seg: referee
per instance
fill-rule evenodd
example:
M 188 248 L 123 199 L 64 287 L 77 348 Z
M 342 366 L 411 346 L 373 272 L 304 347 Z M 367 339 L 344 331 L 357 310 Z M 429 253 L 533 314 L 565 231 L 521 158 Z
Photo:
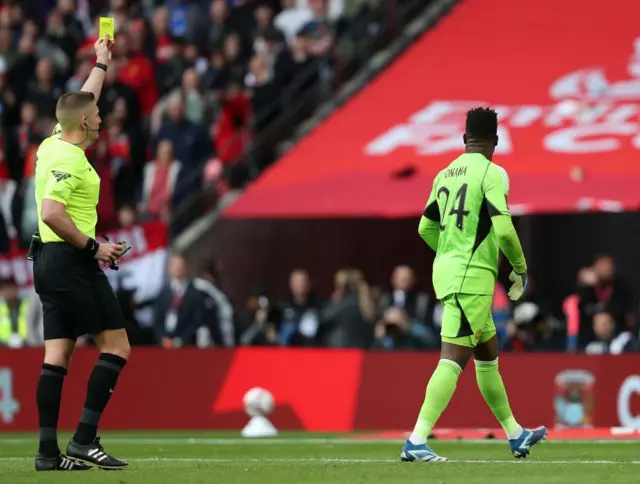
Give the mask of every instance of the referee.
M 99 421 L 130 353 L 124 319 L 117 298 L 98 262 L 115 267 L 126 244 L 99 243 L 95 240 L 96 208 L 99 198 L 100 178 L 85 156 L 85 150 L 97 139 L 101 121 L 97 106 L 113 44 L 106 36 L 95 43 L 97 61 L 81 91 L 64 94 L 58 101 L 56 108 L 57 125 L 52 136 L 43 141 L 38 150 L 35 178 L 39 236 L 34 236 L 30 253 L 34 261 L 34 284 L 43 306 L 45 354 L 36 394 L 39 417 L 39 450 L 35 460 L 36 471 L 87 470 L 94 466 L 105 469 L 124 469 L 128 464 L 105 453 L 96 434 Z M 91 333 L 101 353 L 89 380 L 84 408 L 78 427 L 63 456 L 58 446 L 57 427 L 63 382 L 78 336 Z

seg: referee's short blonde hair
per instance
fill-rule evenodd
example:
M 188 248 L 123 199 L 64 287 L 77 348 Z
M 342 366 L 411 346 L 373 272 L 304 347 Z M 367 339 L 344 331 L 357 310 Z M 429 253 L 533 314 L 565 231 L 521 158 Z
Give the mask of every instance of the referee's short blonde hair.
M 70 92 L 62 95 L 59 99 L 56 106 L 56 117 L 62 128 L 67 128 L 71 127 L 78 122 L 79 118 L 83 115 L 87 107 L 96 102 L 94 94 L 90 92 L 79 91 L 77 92 Z

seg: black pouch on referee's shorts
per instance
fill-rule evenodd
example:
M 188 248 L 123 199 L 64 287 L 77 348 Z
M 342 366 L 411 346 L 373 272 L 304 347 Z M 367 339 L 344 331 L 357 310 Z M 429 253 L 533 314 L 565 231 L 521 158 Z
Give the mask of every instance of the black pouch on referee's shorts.
M 26 255 L 27 260 L 34 261 L 42 245 L 41 239 L 39 234 L 40 233 L 36 231 L 32 236 L 27 256 Z

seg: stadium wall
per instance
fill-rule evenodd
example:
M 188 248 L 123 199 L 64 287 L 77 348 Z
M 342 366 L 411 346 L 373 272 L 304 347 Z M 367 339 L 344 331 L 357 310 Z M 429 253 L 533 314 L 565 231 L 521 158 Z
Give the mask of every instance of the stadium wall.
M 221 349 L 204 350 L 192 349 L 170 350 L 143 348 L 134 350 L 131 360 L 123 374 L 102 422 L 104 429 L 134 430 L 177 429 L 240 429 L 248 422 L 242 408 L 242 396 L 252 386 L 263 386 L 274 394 L 277 404 L 271 420 L 280 429 L 319 431 L 390 430 L 410 430 L 423 398 L 425 384 L 438 359 L 436 353 L 390 353 L 353 350 L 245 348 L 234 351 Z M 561 354 L 509 354 L 501 357 L 501 370 L 514 412 L 521 423 L 526 426 L 555 425 L 563 421 L 583 426 L 640 428 L 640 356 L 590 356 Z M 38 349 L 4 350 L 0 352 L 0 431 L 28 431 L 37 429 L 35 390 L 43 353 Z M 444 428 L 496 428 L 496 423 L 476 387 L 474 371 L 472 365 L 464 372 L 453 400 L 438 425 Z M 97 357 L 95 350 L 82 348 L 75 354 L 65 383 L 60 424 L 62 429 L 73 429 L 81 413 L 88 378 Z

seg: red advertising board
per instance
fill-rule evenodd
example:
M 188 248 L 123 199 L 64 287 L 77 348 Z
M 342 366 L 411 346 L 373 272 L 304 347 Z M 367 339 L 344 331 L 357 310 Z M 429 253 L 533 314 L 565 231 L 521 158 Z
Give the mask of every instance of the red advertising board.
M 136 348 L 121 378 L 102 423 L 105 429 L 240 429 L 247 421 L 242 408 L 242 395 L 252 386 L 263 386 L 274 394 L 277 405 L 271 419 L 278 428 L 317 431 L 410 430 L 423 400 L 425 385 L 438 360 L 438 355 L 431 353 L 392 353 L 345 350 L 264 349 L 214 350 L 187 349 L 171 350 Z M 525 426 L 554 425 L 561 419 L 580 419 L 597 427 L 640 427 L 640 356 L 591 356 L 559 354 L 516 354 L 501 356 L 500 368 L 516 418 Z M 35 390 L 42 358 L 41 349 L 0 350 L 0 430 L 36 430 Z M 439 423 L 442 428 L 495 428 L 496 423 L 476 386 L 473 368 L 471 363 L 462 376 L 452 402 Z M 74 357 L 64 387 L 60 427 L 66 429 L 74 428 L 82 411 L 87 381 L 97 356 L 92 349 L 80 349 Z M 583 385 L 581 394 L 567 393 L 567 385 L 577 378 Z
M 462 152 L 465 112 L 472 107 L 490 105 L 498 111 L 500 125 L 495 162 L 507 169 L 511 179 L 510 203 L 513 213 L 636 210 L 640 205 L 638 151 L 640 147 L 640 47 L 640 4 L 635 0 L 609 0 L 605 6 L 597 0 L 539 0 L 533 1 L 467 0 L 459 4 L 378 77 L 259 178 L 225 214 L 230 217 L 299 218 L 318 217 L 395 217 L 418 216 L 427 200 L 434 176 Z

